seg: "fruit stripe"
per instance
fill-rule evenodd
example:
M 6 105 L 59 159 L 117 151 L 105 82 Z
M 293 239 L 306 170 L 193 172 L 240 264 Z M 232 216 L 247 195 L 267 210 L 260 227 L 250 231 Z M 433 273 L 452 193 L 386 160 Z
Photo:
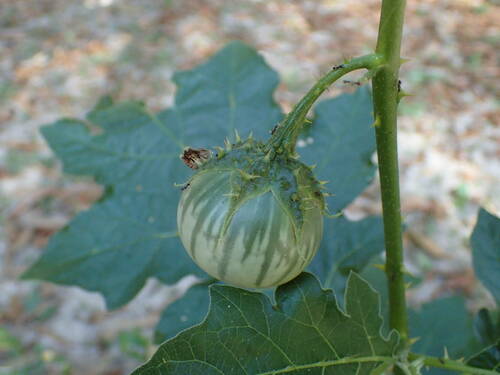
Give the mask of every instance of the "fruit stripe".
M 281 284 L 291 279 L 289 276 L 293 274 L 294 270 L 302 270 L 309 263 L 316 251 L 317 247 L 314 246 L 315 240 L 315 236 L 311 236 L 311 243 L 304 244 L 306 237 L 303 233 L 299 233 L 300 242 L 295 246 L 295 250 L 298 254 L 293 254 L 293 261 L 289 264 L 288 268 L 283 271 L 282 274 L 273 281 L 273 284 Z M 286 252 L 288 251 L 285 247 L 282 251 Z M 304 232 L 304 226 L 300 232 Z M 304 218 L 307 219 L 307 213 Z
M 260 252 L 264 254 L 264 259 L 255 283 L 256 286 L 260 286 L 266 274 L 271 262 L 274 252 L 270 249 L 272 242 L 276 240 L 276 233 L 279 233 L 279 222 L 275 217 L 275 206 L 270 202 L 266 202 L 271 193 L 265 193 L 247 202 L 249 207 L 245 206 L 241 207 L 234 220 L 240 220 L 239 215 L 248 216 L 257 216 L 260 220 L 252 227 L 236 232 L 231 228 L 237 227 L 241 228 L 245 226 L 235 223 L 234 227 L 230 227 L 228 235 L 228 240 L 224 247 L 226 248 L 219 272 L 221 278 L 226 277 L 227 268 L 231 261 L 233 251 L 237 249 L 239 240 L 241 239 L 244 251 L 240 264 L 244 264 L 250 255 Z M 253 212 L 247 212 L 250 206 Z
M 227 173 L 221 173 L 217 175 L 210 174 L 210 176 L 205 175 L 198 175 L 197 178 L 203 180 L 203 183 L 198 183 L 192 184 L 187 188 L 189 189 L 189 194 L 186 194 L 188 190 L 185 191 L 182 196 L 183 201 L 182 204 L 183 208 L 182 213 L 182 217 L 186 217 L 186 212 L 190 207 L 195 208 L 201 202 L 207 199 L 211 195 L 213 194 L 213 188 L 218 187 L 223 188 L 225 185 L 225 181 L 228 177 Z
M 222 247 L 223 253 L 217 270 L 220 277 L 222 279 L 226 278 L 227 269 L 230 263 L 234 250 L 239 246 L 238 242 L 242 237 L 243 241 L 243 251 L 244 249 L 243 258 L 246 259 L 253 253 L 253 245 L 260 228 L 240 225 L 237 224 L 241 219 L 240 217 L 244 211 L 248 210 L 247 204 L 251 203 L 247 200 L 238 210 L 231 219 L 231 222 L 225 234 L 226 239 L 223 242 Z M 261 199 L 261 195 L 253 198 L 251 201 L 256 212 L 248 213 L 251 215 L 259 215 L 260 219 L 266 212 L 257 212 L 260 206 L 257 202 Z M 248 243 L 245 243 L 245 239 L 249 234 L 254 239 Z M 240 261 L 240 265 L 244 263 L 244 261 Z M 236 232 L 235 228 L 239 228 Z M 217 242 L 216 246 L 220 244 Z M 265 230 L 266 228 L 261 228 Z
M 269 236 L 265 244 L 261 244 L 264 255 L 264 260 L 257 278 L 256 281 L 256 285 L 259 286 L 263 283 L 271 265 L 273 259 L 277 254 L 279 257 L 278 263 L 275 268 L 279 270 L 278 266 L 284 261 L 286 262 L 286 258 L 283 251 L 275 251 L 278 249 L 272 249 L 279 244 L 279 238 L 284 225 L 282 225 L 289 222 L 281 220 L 278 216 L 283 215 L 283 212 L 279 212 L 281 209 L 277 206 L 276 202 L 271 202 L 269 206 L 270 215 Z M 269 197 L 274 200 L 273 194 L 268 193 Z
M 240 202 L 234 212 L 231 208 L 231 176 L 237 172 L 221 171 L 212 171 L 198 175 L 191 182 L 191 186 L 183 192 L 178 213 L 178 221 L 181 239 L 192 258 L 198 262 L 203 269 L 216 278 L 244 287 L 268 287 L 286 282 L 297 275 L 310 261 L 318 246 L 322 230 L 322 216 L 319 208 L 305 210 L 301 228 L 295 228 L 293 219 L 280 200 L 270 191 L 258 193 Z M 232 211 L 234 214 L 226 224 L 227 218 Z
M 213 205 L 214 201 L 219 201 L 219 197 L 225 193 L 224 190 L 228 188 L 225 183 L 228 177 L 227 173 L 220 173 L 220 176 L 211 176 L 208 178 L 204 178 L 202 183 L 193 184 L 190 188 L 194 189 L 188 194 L 183 194 L 188 197 L 182 202 L 183 206 L 180 222 L 183 224 L 178 227 L 181 228 L 185 227 L 184 224 L 184 220 L 189 217 L 197 217 L 196 223 L 190 238 L 190 242 L 189 251 L 194 260 L 196 257 L 196 242 L 199 236 L 198 235 L 204 224 L 209 220 L 214 220 L 211 214 L 213 210 Z M 191 215 L 188 215 L 188 210 L 191 210 Z M 203 202 L 205 204 L 200 207 Z M 201 178 L 204 176 L 198 176 Z
M 222 232 L 222 220 L 217 220 L 217 216 L 223 218 L 227 212 L 224 210 L 217 209 L 217 206 L 214 207 L 214 199 L 218 204 L 219 200 L 211 195 L 207 200 L 206 204 L 200 208 L 193 207 L 193 211 L 194 217 L 198 217 L 191 236 L 190 247 L 190 252 L 193 258 L 196 259 L 196 250 L 198 250 L 197 241 L 203 240 L 208 244 L 212 242 L 217 242 L 218 235 L 214 236 L 215 240 L 209 236 L 213 234 L 213 232 L 209 230 L 214 228 L 217 223 L 218 225 L 217 233 Z M 220 186 L 214 189 L 215 194 L 224 189 L 224 186 Z M 208 245 L 205 246 L 205 251 L 208 251 Z M 201 250 L 204 250 L 202 247 Z
M 259 271 L 253 282 L 255 287 L 260 287 L 272 284 L 271 280 L 282 280 L 290 276 L 292 271 L 296 270 L 310 260 L 313 251 L 307 251 L 306 256 L 292 253 L 297 251 L 297 245 L 290 236 L 291 228 L 288 216 L 277 203 L 273 195 L 268 192 L 247 202 L 248 206 L 243 205 L 233 219 L 227 234 L 227 239 L 222 246 L 223 251 L 217 272 L 219 278 L 224 279 L 234 275 L 228 275 L 228 267 L 235 261 L 234 257 L 238 255 L 238 251 L 240 247 L 244 250 L 242 257 L 238 260 L 242 267 L 251 255 L 261 255 L 262 261 L 259 265 Z M 252 227 L 244 226 L 243 222 L 258 215 L 259 220 Z M 237 231 L 233 228 L 246 228 Z M 287 267 L 283 268 L 283 262 Z M 283 242 L 286 246 L 281 245 Z

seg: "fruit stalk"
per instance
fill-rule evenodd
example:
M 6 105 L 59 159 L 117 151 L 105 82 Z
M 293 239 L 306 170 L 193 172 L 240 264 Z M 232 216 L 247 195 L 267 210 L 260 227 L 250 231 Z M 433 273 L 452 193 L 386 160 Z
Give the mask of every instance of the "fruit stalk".
M 292 155 L 295 153 L 295 146 L 299 135 L 306 121 L 306 117 L 313 104 L 326 89 L 343 76 L 352 71 L 362 69 L 366 69 L 374 71 L 381 63 L 380 55 L 375 54 L 370 54 L 355 58 L 333 67 L 329 72 L 319 79 L 304 97 L 296 104 L 294 108 L 276 128 L 273 132 L 273 134 L 267 145 L 267 150 L 279 153 L 288 153 Z
M 377 149 L 383 211 L 386 257 L 385 271 L 387 278 L 389 294 L 389 321 L 390 327 L 398 331 L 404 343 L 408 342 L 408 323 L 405 294 L 401 214 L 399 184 L 397 138 L 397 108 L 400 94 L 399 71 L 401 60 L 400 53 L 405 5 L 405 0 L 383 0 L 379 26 L 379 33 L 375 52 L 382 58 L 382 64 L 375 73 L 373 79 L 373 93 Z

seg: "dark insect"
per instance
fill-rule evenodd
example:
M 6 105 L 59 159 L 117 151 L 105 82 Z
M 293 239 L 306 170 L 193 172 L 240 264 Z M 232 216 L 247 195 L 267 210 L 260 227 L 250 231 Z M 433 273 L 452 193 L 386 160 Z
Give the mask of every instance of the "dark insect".
M 336 70 L 344 68 L 345 66 L 344 64 L 340 64 L 340 65 L 333 66 L 332 69 L 333 70 L 335 71 Z
M 279 125 L 280 124 L 276 124 L 270 132 L 271 135 L 273 135 L 277 129 Z
M 190 183 L 186 183 L 185 185 L 181 187 L 181 191 L 183 191 L 187 189 L 190 185 Z
M 402 91 L 402 81 L 400 80 L 398 80 L 398 86 L 397 84 L 398 93 Z
M 346 84 L 358 86 L 361 86 L 361 83 L 358 81 L 354 81 L 344 80 L 343 83 Z
M 211 152 L 206 149 L 194 149 L 189 147 L 185 149 L 182 153 L 181 158 L 185 164 L 189 167 L 193 169 L 197 169 L 200 165 L 209 160 L 211 156 Z

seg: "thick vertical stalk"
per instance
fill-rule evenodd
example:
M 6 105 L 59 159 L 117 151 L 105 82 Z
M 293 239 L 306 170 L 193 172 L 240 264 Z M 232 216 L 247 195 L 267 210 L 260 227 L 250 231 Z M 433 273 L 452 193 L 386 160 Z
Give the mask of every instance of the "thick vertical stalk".
M 382 64 L 373 77 L 374 112 L 376 117 L 376 136 L 383 210 L 386 254 L 386 264 L 385 269 L 388 281 L 390 312 L 390 327 L 399 331 L 403 342 L 407 341 L 408 333 L 403 262 L 402 230 L 400 206 L 397 139 L 398 77 L 401 60 L 400 51 L 405 4 L 405 0 L 383 0 L 380 21 L 376 52 L 383 60 Z

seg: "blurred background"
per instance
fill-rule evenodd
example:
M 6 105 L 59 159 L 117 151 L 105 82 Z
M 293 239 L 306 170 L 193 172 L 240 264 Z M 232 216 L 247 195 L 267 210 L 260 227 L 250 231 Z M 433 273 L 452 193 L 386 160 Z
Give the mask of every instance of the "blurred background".
M 142 99 L 154 111 L 171 105 L 176 87 L 169 81 L 174 71 L 191 68 L 236 38 L 256 47 L 283 80 L 274 97 L 287 110 L 302 96 L 315 80 L 345 58 L 366 53 L 375 47 L 380 1 L 314 0 L 307 1 L 211 0 L 0 0 L 0 375 L 79 374 L 125 375 L 156 350 L 150 337 L 161 312 L 179 293 L 151 279 L 136 299 L 118 311 L 106 312 L 101 296 L 73 287 L 62 287 L 47 283 L 18 280 L 19 275 L 40 255 L 50 235 L 66 224 L 76 213 L 89 207 L 102 193 L 92 180 L 63 175 L 59 164 L 39 134 L 39 127 L 63 116 L 82 117 L 102 94 L 112 94 L 117 100 Z M 500 42 L 500 3 L 496 0 L 408 0 L 402 55 L 411 60 L 401 68 L 402 89 L 412 94 L 400 104 L 400 155 L 403 214 L 408 227 L 405 237 L 408 269 L 423 281 L 408 296 L 413 307 L 436 298 L 456 294 L 465 295 L 470 311 L 494 304 L 490 295 L 474 278 L 468 241 L 480 204 L 496 215 L 500 215 L 500 115 L 498 97 Z M 377 181 L 347 209 L 346 215 L 355 219 L 381 212 Z M 335 95 L 353 88 L 339 82 L 327 95 Z

